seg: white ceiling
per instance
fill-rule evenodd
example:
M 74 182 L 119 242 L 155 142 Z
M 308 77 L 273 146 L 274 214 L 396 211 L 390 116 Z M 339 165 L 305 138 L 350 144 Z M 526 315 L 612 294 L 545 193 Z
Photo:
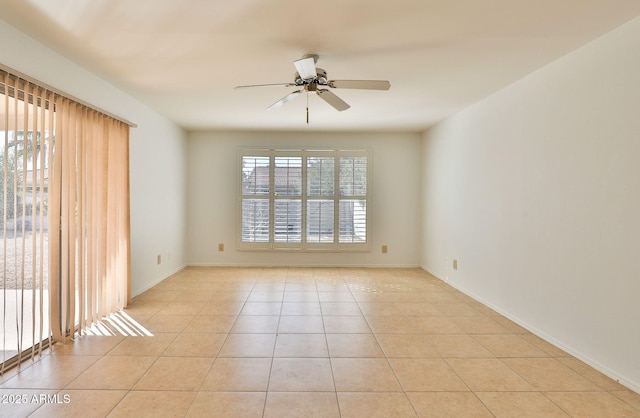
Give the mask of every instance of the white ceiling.
M 640 0 L 326 0 L 316 2 L 281 0 L 0 0 L 0 18 L 127 92 L 187 129 L 329 130 L 386 130 L 419 131 L 479 100 L 639 15 Z M 305 97 L 299 98 L 276 110 L 264 110 L 295 88 L 274 87 L 234 90 L 235 85 L 292 82 L 295 69 L 293 62 L 309 52 L 321 55 L 317 65 L 327 70 L 330 79 L 385 79 L 391 81 L 390 91 L 331 90 L 353 107 L 340 113 L 314 95 L 309 96 L 310 125 L 305 124 Z

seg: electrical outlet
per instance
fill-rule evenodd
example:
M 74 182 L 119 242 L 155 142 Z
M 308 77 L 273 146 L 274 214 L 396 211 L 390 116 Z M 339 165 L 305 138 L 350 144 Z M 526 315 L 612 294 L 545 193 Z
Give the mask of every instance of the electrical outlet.
M 454 259 L 452 263 L 452 266 L 454 270 L 457 270 L 458 266 L 458 262 L 457 259 Z
M 159 253 L 157 256 L 157 264 L 160 265 L 162 261 L 161 256 Z
M 382 245 L 382 249 L 381 250 L 383 254 L 389 253 L 388 252 L 388 246 L 386 245 Z
M 219 243 L 218 246 L 218 251 L 220 252 L 224 252 L 224 243 Z

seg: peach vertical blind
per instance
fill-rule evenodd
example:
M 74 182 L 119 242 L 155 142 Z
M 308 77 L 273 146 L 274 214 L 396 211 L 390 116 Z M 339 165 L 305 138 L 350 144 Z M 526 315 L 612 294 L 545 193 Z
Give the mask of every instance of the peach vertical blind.
M 2 179 L 0 183 L 1 232 L 0 273 L 1 297 L 3 368 L 9 353 L 16 353 L 18 360 L 31 346 L 32 356 L 42 340 L 64 341 L 76 332 L 81 332 L 107 315 L 124 308 L 129 296 L 130 257 L 129 244 L 129 124 L 0 67 L 0 132 L 3 143 L 0 152 Z
M 52 333 L 55 341 L 63 341 L 77 330 L 81 331 L 99 321 L 104 317 L 125 307 L 128 299 L 130 261 L 129 254 L 129 162 L 128 158 L 129 125 L 61 96 L 55 96 L 55 136 L 49 186 L 49 247 L 50 301 L 52 320 Z

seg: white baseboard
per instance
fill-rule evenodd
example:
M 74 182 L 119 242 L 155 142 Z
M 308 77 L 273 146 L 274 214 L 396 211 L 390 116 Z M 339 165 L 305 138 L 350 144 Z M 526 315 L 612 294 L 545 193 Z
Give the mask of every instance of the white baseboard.
M 603 365 L 597 361 L 589 357 L 558 340 L 517 317 L 492 304 L 461 286 L 449 282 L 446 277 L 432 270 L 425 266 L 420 267 L 427 272 L 468 296 L 497 312 L 538 337 L 573 356 L 629 389 L 640 394 L 640 383 L 634 381 L 625 377 Z
M 169 278 L 181 271 L 188 266 L 186 265 L 182 265 L 176 269 L 168 275 L 157 280 L 146 286 L 145 287 L 134 292 L 132 290 L 131 298 L 135 297 L 143 293 Z
M 321 264 L 305 264 L 285 263 L 287 264 L 279 263 L 270 264 L 260 263 L 193 263 L 188 263 L 187 267 L 287 267 L 302 268 L 306 267 L 311 268 L 320 268 L 324 267 L 331 268 L 407 268 L 421 268 L 420 264 L 411 264 L 405 265 L 406 264 L 370 265 L 364 265 L 328 264 L 325 263 Z

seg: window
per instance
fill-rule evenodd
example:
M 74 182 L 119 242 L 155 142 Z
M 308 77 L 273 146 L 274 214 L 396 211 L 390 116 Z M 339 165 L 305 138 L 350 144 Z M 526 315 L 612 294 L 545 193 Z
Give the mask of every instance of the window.
M 240 249 L 342 250 L 366 250 L 370 249 L 368 235 L 369 170 L 370 150 L 288 150 L 240 149 L 241 172 L 240 201 Z

